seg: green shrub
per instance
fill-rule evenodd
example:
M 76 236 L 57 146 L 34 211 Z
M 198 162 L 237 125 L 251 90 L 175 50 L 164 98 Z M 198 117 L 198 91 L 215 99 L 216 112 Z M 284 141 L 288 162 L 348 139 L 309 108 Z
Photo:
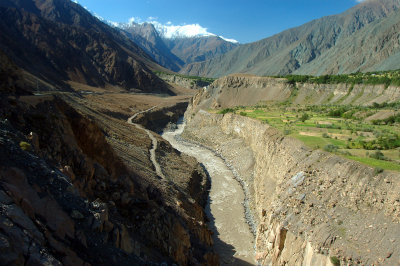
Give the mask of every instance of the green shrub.
M 31 144 L 27 143 L 28 142 L 21 141 L 19 144 L 20 148 L 25 151 L 31 151 L 32 149 Z
M 331 137 L 327 134 L 329 133 L 324 132 L 322 135 L 323 138 L 329 138 Z
M 218 112 L 219 114 L 234 113 L 235 110 L 231 108 L 226 108 L 224 109 L 223 109 Z
M 377 168 L 374 168 L 374 174 L 376 175 L 383 172 L 385 170 L 379 167 L 375 167 Z
M 330 260 L 333 265 L 338 266 L 340 265 L 340 261 L 336 256 L 332 256 L 331 258 L 330 256 Z
M 337 152 L 338 148 L 338 146 L 331 144 L 327 144 L 329 145 L 325 145 L 323 149 L 325 151 L 335 153 L 333 152 Z
M 307 113 L 303 113 L 303 114 L 300 119 L 303 123 L 304 122 L 310 118 L 310 117 Z
M 376 151 L 368 156 L 371 158 L 373 158 L 379 160 L 386 160 L 386 158 L 383 153 L 379 150 L 376 150 Z
M 247 116 L 247 113 L 245 112 L 240 112 L 240 115 L 243 116 Z

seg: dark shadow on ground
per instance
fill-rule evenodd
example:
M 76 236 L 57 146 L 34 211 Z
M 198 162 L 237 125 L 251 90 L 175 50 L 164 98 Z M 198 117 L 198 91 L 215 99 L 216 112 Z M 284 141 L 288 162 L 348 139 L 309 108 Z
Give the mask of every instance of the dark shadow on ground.
M 205 209 L 208 220 L 209 229 L 213 232 L 214 250 L 219 256 L 220 261 L 220 265 L 228 265 L 249 266 L 253 264 L 234 257 L 235 252 L 236 254 L 235 248 L 231 245 L 226 243 L 219 238 L 219 233 L 217 228 L 215 224 L 215 219 L 211 212 L 210 203 L 211 199 L 208 197 L 207 205 Z M 200 163 L 208 178 L 210 183 L 210 188 L 212 181 L 208 172 L 205 166 Z
M 236 252 L 233 246 L 224 242 L 224 241 L 220 240 L 218 230 L 215 224 L 215 220 L 210 210 L 210 198 L 207 204 L 206 209 L 206 213 L 209 220 L 208 225 L 210 229 L 213 233 L 214 248 L 215 252 L 219 255 L 220 261 L 220 265 L 232 265 L 247 266 L 254 265 L 240 259 L 233 257 Z

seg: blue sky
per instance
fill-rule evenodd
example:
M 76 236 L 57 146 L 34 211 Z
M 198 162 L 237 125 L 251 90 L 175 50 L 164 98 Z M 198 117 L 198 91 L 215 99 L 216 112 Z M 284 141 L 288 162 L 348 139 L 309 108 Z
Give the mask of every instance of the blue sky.
M 198 24 L 205 28 L 212 33 L 236 40 L 242 43 L 252 42 L 265 38 L 289 28 L 301 25 L 311 20 L 326 16 L 340 13 L 357 4 L 358 0 L 205 0 L 201 1 L 163 0 L 78 0 L 78 3 L 106 19 L 115 22 L 128 22 L 130 18 L 134 17 L 136 21 L 144 21 L 155 20 L 162 24 L 172 23 L 173 25 Z

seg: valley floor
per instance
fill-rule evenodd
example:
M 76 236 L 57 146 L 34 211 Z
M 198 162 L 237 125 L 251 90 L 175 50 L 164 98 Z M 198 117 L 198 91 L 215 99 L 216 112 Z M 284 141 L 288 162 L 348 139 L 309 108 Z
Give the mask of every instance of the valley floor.
M 244 216 L 244 195 L 243 190 L 239 183 L 235 180 L 235 176 L 223 160 L 212 151 L 204 147 L 188 142 L 180 137 L 184 129 L 184 123 L 178 125 L 177 130 L 164 132 L 162 136 L 171 143 L 172 146 L 178 150 L 197 159 L 203 165 L 207 171 L 211 180 L 211 186 L 209 202 L 206 211 L 210 220 L 209 224 L 213 233 L 214 246 L 217 253 L 219 254 L 222 265 L 251 265 L 255 264 L 254 255 L 254 237 L 250 231 L 249 226 Z

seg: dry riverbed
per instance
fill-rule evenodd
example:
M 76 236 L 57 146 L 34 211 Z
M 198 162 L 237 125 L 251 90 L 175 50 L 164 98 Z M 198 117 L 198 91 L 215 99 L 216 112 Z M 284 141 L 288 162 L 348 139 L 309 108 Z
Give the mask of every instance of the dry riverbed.
M 211 179 L 210 199 L 207 208 L 207 214 L 210 220 L 209 224 L 214 233 L 213 237 L 216 251 L 220 257 L 222 265 L 251 265 L 255 264 L 254 255 L 254 238 L 245 219 L 243 201 L 244 203 L 244 193 L 239 183 L 235 180 L 234 175 L 222 159 L 211 151 L 203 147 L 186 141 L 180 137 L 184 129 L 184 124 L 180 124 L 176 130 L 162 133 L 163 138 L 170 142 L 174 148 L 184 153 L 194 157 L 206 168 Z

